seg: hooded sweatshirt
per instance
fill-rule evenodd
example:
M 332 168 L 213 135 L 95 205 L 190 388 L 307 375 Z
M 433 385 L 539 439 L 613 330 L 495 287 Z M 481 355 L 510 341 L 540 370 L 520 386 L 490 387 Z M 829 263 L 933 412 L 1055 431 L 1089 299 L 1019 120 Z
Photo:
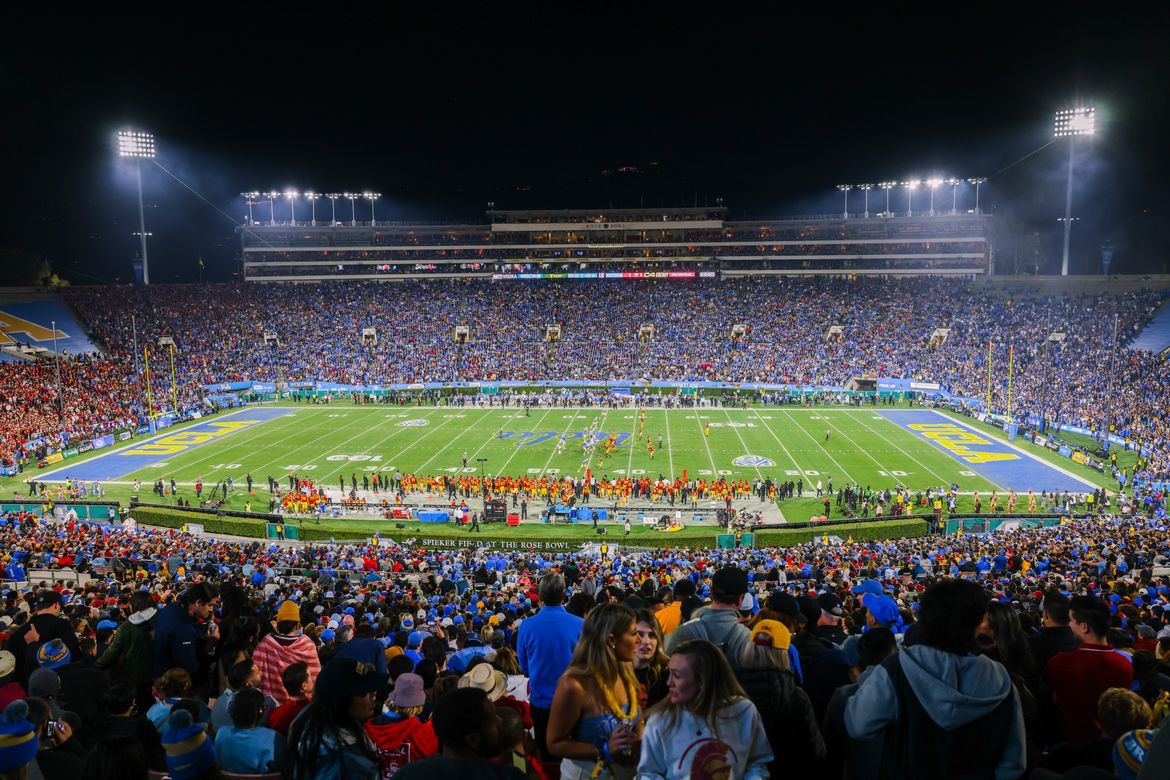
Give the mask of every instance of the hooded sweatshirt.
M 1020 703 L 1009 674 L 1002 665 L 984 656 L 970 655 L 962 656 L 919 644 L 908 648 L 872 670 L 845 707 L 845 726 L 853 739 L 869 739 L 880 735 L 889 727 L 898 725 L 900 706 L 896 687 L 886 664 L 900 664 L 901 672 L 913 693 L 935 726 L 944 731 L 953 732 L 994 712 L 1006 699 L 1011 698 L 1010 726 L 994 771 L 997 780 L 1020 777 L 1026 769 L 1024 720 Z M 916 776 L 932 775 L 932 767 L 914 766 Z M 893 757 L 885 757 L 882 765 L 888 764 Z
M 726 657 L 735 665 L 742 656 L 745 647 L 750 638 L 750 633 L 746 627 L 739 623 L 739 611 L 733 608 L 706 607 L 698 612 L 696 617 L 682 625 L 667 638 L 667 652 L 672 653 L 677 646 L 683 642 L 694 639 L 708 640 L 722 649 Z

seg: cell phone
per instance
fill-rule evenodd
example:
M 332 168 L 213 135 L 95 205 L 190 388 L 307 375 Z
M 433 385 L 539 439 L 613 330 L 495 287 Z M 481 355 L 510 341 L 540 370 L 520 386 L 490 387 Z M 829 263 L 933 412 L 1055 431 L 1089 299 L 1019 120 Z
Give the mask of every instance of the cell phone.
M 48 721 L 46 725 L 46 736 L 50 738 L 54 737 L 60 730 L 60 726 L 58 722 L 54 721 Z

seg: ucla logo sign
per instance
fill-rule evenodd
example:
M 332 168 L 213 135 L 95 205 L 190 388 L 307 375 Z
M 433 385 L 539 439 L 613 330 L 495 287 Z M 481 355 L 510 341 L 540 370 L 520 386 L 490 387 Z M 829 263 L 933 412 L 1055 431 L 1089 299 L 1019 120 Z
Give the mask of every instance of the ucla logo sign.
M 398 423 L 398 426 L 403 427 L 420 427 L 427 426 L 430 422 L 426 419 L 413 419 L 411 420 L 405 420 Z
M 758 468 L 763 467 L 771 467 L 775 465 L 772 460 L 762 456 L 748 454 L 737 458 L 733 461 L 733 465 L 737 466 Z

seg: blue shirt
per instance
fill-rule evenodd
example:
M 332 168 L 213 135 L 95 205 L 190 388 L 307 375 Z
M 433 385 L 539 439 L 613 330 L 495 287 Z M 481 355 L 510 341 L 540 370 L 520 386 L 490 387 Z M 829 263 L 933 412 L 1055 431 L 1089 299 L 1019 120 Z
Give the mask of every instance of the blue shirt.
M 271 729 L 263 727 L 240 729 L 233 726 L 227 726 L 217 731 L 215 739 L 215 750 L 217 762 L 224 771 L 242 774 L 262 774 L 279 772 L 284 764 L 285 739 Z
M 561 606 L 545 605 L 535 616 L 525 619 L 520 626 L 517 639 L 518 662 L 530 681 L 530 704 L 534 707 L 544 709 L 550 708 L 557 683 L 571 661 L 573 651 L 581 634 L 583 623 L 581 618 L 569 613 Z

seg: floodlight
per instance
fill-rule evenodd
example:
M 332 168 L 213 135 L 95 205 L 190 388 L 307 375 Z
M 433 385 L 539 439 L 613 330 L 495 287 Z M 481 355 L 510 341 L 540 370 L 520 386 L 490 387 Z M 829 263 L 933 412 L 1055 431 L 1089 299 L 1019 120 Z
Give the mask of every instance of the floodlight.
M 910 180 L 908 181 L 902 182 L 902 186 L 907 190 L 907 216 L 913 216 L 912 203 L 913 191 L 919 186 L 920 182 L 917 180 Z
M 926 185 L 930 186 L 931 188 L 935 188 L 939 186 L 943 183 L 943 180 L 938 178 L 933 178 L 925 181 Z
M 1095 108 L 1077 108 L 1057 112 L 1054 121 L 1054 137 L 1094 135 L 1096 127 L 1096 117 Z
M 367 192 L 362 193 L 364 198 L 370 201 L 371 205 L 371 225 L 376 226 L 376 221 L 374 209 L 374 202 L 381 197 L 379 193 Z
M 155 143 L 153 134 L 133 131 L 118 131 L 118 137 L 119 157 L 152 158 L 156 157 Z
M 845 207 L 843 215 L 843 218 L 847 219 L 849 215 L 848 208 L 848 192 L 853 189 L 855 185 L 847 184 L 841 184 L 836 186 L 838 190 L 844 193 L 845 199 Z
M 885 191 L 886 195 L 886 208 L 884 214 L 887 217 L 892 216 L 889 199 L 890 199 L 890 190 L 898 186 L 897 182 L 886 181 L 878 184 L 877 186 Z

